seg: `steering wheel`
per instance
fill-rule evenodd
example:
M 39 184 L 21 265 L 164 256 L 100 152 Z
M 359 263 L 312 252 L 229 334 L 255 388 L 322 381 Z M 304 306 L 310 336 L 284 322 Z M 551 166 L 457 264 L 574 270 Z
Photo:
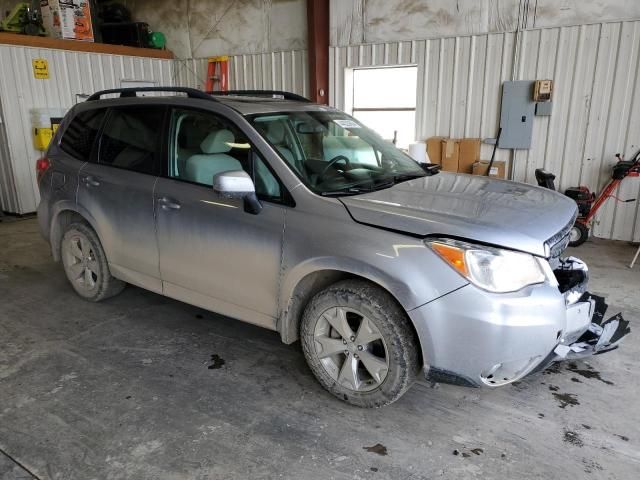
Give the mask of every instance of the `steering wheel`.
M 323 178 L 324 176 L 330 168 L 340 160 L 344 160 L 346 165 L 344 166 L 346 167 L 350 167 L 350 159 L 343 155 L 337 155 L 331 159 L 323 170 L 320 174 L 318 178 Z

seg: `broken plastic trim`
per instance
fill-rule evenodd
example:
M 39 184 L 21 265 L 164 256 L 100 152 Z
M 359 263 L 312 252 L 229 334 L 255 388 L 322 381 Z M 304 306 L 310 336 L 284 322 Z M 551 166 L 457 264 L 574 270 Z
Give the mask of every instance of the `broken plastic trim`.
M 629 322 L 623 319 L 621 312 L 604 321 L 604 315 L 608 307 L 603 297 L 598 296 L 585 292 L 578 301 L 581 302 L 593 302 L 594 308 L 593 315 L 591 319 L 591 323 L 588 328 L 575 342 L 568 345 L 559 345 L 553 350 L 556 355 L 556 360 L 572 360 L 603 353 L 616 349 L 624 337 L 630 333 L 630 329 Z
M 571 305 L 578 302 L 585 295 L 589 277 L 587 265 L 578 258 L 572 256 L 565 258 L 558 259 L 558 265 L 554 268 L 553 272 L 558 284 L 558 288 L 565 298 L 566 304 Z

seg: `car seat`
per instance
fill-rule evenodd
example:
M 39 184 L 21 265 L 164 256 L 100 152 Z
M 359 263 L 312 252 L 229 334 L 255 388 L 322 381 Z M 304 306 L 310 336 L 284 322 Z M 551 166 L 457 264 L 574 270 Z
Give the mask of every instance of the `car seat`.
M 291 150 L 286 145 L 286 130 L 284 124 L 280 121 L 267 121 L 266 126 L 265 135 L 271 144 L 273 144 L 277 150 L 289 165 L 294 165 L 295 158 Z
M 222 172 L 243 170 L 241 163 L 235 158 L 227 154 L 232 148 L 235 138 L 232 132 L 226 129 L 222 129 L 209 133 L 201 143 L 200 147 L 203 153 L 191 156 L 186 162 L 185 175 L 187 180 L 212 186 L 213 176 Z

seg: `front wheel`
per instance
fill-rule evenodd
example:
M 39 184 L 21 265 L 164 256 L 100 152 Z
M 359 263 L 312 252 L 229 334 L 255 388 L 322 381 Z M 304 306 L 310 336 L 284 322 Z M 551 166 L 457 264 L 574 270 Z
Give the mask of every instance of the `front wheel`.
M 587 240 L 589 235 L 589 231 L 588 227 L 584 224 L 576 221 L 572 228 L 570 232 L 570 237 L 569 246 L 574 247 L 580 246 Z
M 301 338 L 304 355 L 312 371 L 323 387 L 338 398 L 356 406 L 372 408 L 387 405 L 400 398 L 413 383 L 421 367 L 418 342 L 404 311 L 387 292 L 364 281 L 346 280 L 331 286 L 316 295 L 305 309 L 301 325 Z

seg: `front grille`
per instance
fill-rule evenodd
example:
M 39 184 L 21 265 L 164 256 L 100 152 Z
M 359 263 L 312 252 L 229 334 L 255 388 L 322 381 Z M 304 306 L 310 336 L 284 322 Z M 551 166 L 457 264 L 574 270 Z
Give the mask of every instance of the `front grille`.
M 545 242 L 547 254 L 550 259 L 557 259 L 568 246 L 570 238 L 570 232 L 575 222 L 577 215 L 577 211 L 568 223 L 564 227 Z

